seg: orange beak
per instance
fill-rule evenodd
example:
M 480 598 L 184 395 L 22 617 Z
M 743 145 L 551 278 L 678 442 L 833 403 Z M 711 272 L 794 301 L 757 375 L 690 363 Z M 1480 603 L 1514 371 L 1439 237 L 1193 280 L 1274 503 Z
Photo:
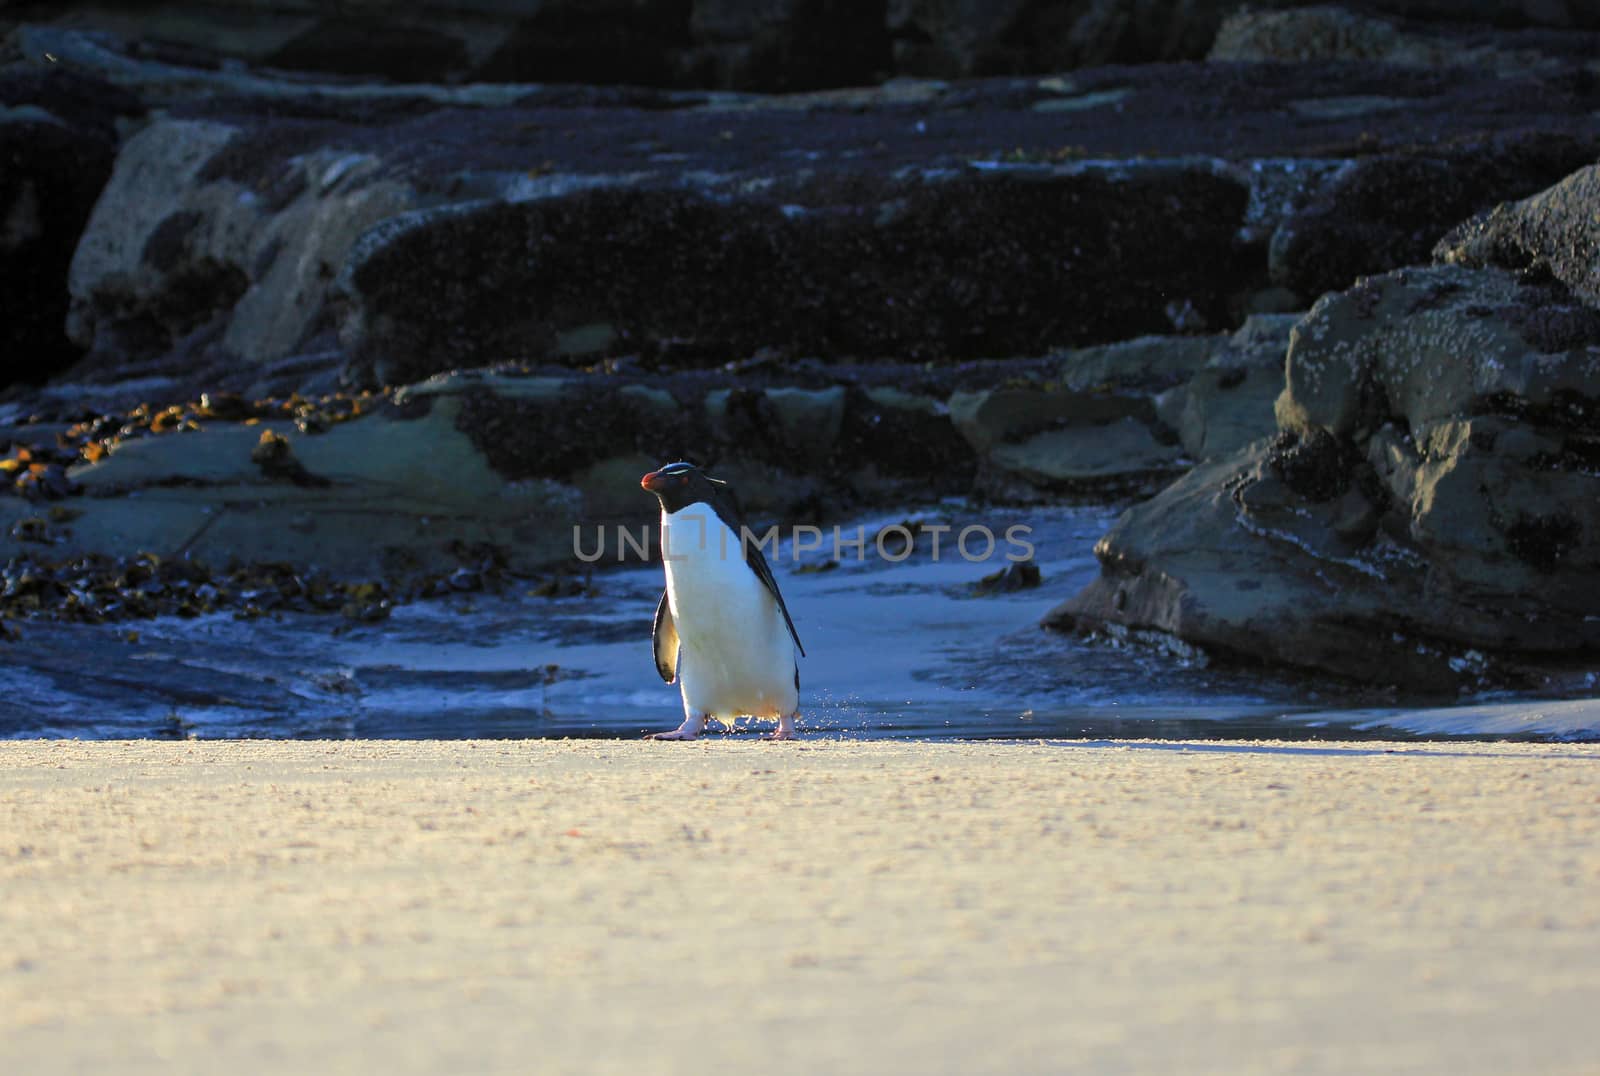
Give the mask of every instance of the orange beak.
M 672 481 L 672 476 L 668 476 L 659 471 L 653 471 L 643 476 L 640 481 L 641 486 L 644 490 L 655 493 L 667 488 Z

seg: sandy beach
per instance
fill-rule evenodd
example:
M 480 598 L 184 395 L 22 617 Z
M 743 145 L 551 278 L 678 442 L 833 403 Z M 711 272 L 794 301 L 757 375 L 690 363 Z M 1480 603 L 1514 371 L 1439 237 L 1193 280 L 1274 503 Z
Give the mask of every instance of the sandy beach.
M 0 749 L 0 1072 L 107 1072 L 1336 1072 L 1571 1073 L 1600 1071 L 1591 1027 L 1600 990 L 1600 745 L 758 742 L 716 738 L 687 746 L 625 742 L 14 742 Z

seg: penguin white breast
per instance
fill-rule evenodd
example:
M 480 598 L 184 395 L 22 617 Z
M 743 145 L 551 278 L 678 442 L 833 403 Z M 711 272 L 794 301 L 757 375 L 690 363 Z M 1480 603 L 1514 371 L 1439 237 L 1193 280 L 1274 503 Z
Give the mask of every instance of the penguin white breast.
M 679 674 L 686 708 L 720 718 L 744 715 L 771 717 L 794 712 L 797 706 L 794 647 L 774 597 L 746 562 L 739 538 L 708 505 L 698 503 L 661 516 L 661 536 L 669 605 L 681 643 Z

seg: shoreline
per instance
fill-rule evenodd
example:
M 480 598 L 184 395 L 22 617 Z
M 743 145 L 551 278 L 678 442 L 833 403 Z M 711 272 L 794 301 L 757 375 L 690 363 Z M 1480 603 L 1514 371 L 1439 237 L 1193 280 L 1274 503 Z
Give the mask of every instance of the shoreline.
M 397 1071 L 691 1071 L 713 1065 L 791 1071 L 1590 1071 L 1587 1023 L 1600 979 L 1600 745 L 1444 742 L 757 742 L 717 739 L 683 746 L 614 741 L 9 741 L 0 778 L 0 927 L 0 1067 L 10 1071 Z

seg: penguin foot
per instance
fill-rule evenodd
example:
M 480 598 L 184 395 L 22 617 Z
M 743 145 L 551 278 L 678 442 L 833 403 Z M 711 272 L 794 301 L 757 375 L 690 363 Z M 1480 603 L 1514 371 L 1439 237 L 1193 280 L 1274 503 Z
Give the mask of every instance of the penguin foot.
M 670 731 L 648 735 L 646 739 L 659 740 L 680 740 L 687 741 L 697 739 L 706 726 L 708 715 L 696 712 L 689 712 L 678 728 Z
M 688 741 L 697 739 L 700 731 L 681 727 L 672 731 L 649 734 L 644 738 L 651 740 L 665 740 Z
M 798 714 L 789 714 L 778 717 L 778 727 L 776 731 L 763 737 L 764 739 L 776 741 L 792 740 L 796 738 L 795 724 Z

